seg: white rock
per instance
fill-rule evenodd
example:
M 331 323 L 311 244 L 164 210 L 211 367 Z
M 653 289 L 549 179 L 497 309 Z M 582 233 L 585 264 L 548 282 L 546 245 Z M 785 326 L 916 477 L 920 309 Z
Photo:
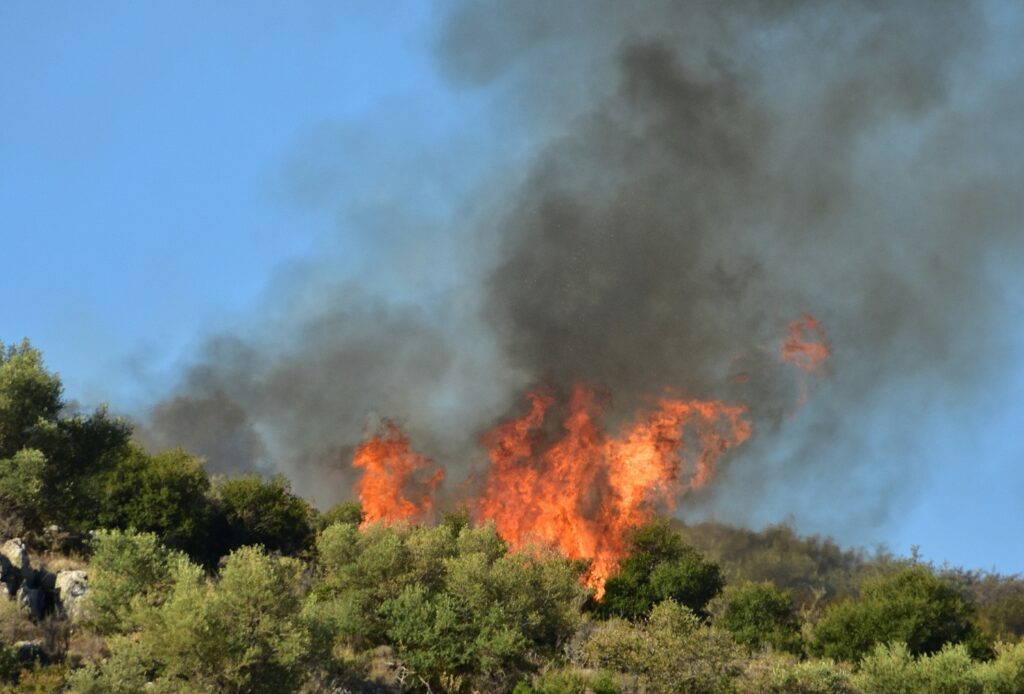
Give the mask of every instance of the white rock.
M 56 598 L 66 615 L 74 622 L 81 615 L 81 601 L 88 590 L 88 577 L 86 572 L 82 570 L 65 570 L 57 573 L 55 582 Z

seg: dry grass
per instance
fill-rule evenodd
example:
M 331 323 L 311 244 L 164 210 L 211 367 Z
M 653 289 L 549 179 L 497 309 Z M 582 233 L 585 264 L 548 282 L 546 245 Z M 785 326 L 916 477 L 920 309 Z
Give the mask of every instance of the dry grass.
M 7 598 L 5 594 L 0 596 L 0 638 L 6 643 L 13 643 L 17 641 L 41 639 L 44 635 L 42 631 L 19 607 L 15 601 Z
M 80 627 L 76 627 L 70 637 L 67 650 L 67 661 L 75 667 L 86 664 L 97 662 L 109 656 L 110 652 L 103 638 L 93 630 Z
M 74 554 L 64 554 L 48 552 L 42 554 L 33 558 L 33 566 L 40 566 L 53 573 L 57 573 L 66 570 L 88 570 L 88 563 L 81 556 Z

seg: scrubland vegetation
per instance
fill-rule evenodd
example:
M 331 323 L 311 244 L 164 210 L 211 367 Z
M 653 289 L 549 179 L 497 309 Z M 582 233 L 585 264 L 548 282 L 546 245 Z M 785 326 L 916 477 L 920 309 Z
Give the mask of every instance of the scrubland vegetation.
M 130 426 L 104 412 L 68 413 L 60 382 L 28 344 L 0 349 L 0 540 L 22 538 L 32 559 L 18 567 L 5 558 L 4 575 L 55 593 L 44 578 L 61 571 L 85 570 L 89 587 L 73 611 L 67 596 L 35 611 L 20 596 L 0 600 L 0 687 L 9 692 L 501 692 L 559 694 L 650 692 L 1024 692 L 1024 580 L 845 549 L 825 539 L 799 537 L 783 526 L 756 532 L 715 525 L 684 526 L 660 520 L 634 530 L 630 554 L 598 602 L 580 580 L 587 567 L 541 548 L 513 554 L 491 524 L 473 525 L 465 512 L 449 511 L 435 527 L 362 525 L 359 506 L 348 502 L 321 513 L 293 494 L 284 478 L 209 479 L 200 460 L 179 449 L 152 455 L 132 441 Z

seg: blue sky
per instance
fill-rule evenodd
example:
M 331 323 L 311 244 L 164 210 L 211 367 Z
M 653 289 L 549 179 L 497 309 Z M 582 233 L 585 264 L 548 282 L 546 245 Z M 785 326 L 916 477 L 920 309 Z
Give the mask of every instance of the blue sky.
M 19 261 L 7 264 L 0 307 L 6 341 L 29 335 L 62 374 L 71 395 L 89 400 L 134 397 L 131 383 L 124 383 L 124 358 L 136 354 L 151 364 L 172 361 L 208 329 L 257 304 L 275 270 L 290 259 L 301 259 L 335 223 L 293 196 L 285 172 L 316 129 L 380 121 L 378 140 L 398 132 L 404 141 L 458 126 L 459 102 L 446 94 L 429 59 L 430 16 L 425 3 L 303 3 L 122 3 L 101 12 L 82 4 L 5 3 L 0 12 L 0 91 L 5 105 L 0 111 L 0 207 L 4 212 L 4 255 Z M 340 165 L 356 183 L 374 163 L 368 151 L 353 151 Z M 340 250 L 358 254 L 358 235 L 348 236 L 354 247 Z
M 374 205 L 375 183 L 398 168 L 423 201 L 423 216 L 440 224 L 454 195 L 431 195 L 439 184 L 457 191 L 490 166 L 520 154 L 515 136 L 498 146 L 488 140 L 488 93 L 460 91 L 446 85 L 431 54 L 437 14 L 427 2 L 246 2 L 106 3 L 102 12 L 89 3 L 0 3 L 0 322 L 0 339 L 9 342 L 27 336 L 43 351 L 51 368 L 61 372 L 69 397 L 131 410 L 157 396 L 209 332 L 247 323 L 260 312 L 278 277 L 302 269 L 312 255 L 329 254 L 339 275 L 365 276 L 376 249 L 351 201 Z M 928 474 L 912 497 L 918 501 L 882 540 L 902 551 L 916 543 L 929 558 L 1006 571 L 1024 571 L 1022 548 L 1024 481 L 1021 435 L 1024 382 L 1019 339 L 1004 380 L 993 385 L 988 400 L 968 406 L 951 429 L 947 413 L 921 419 Z M 1024 296 L 1014 268 L 997 265 L 992 270 L 1005 278 L 1012 313 L 1024 311 Z M 450 145 L 467 166 L 449 168 L 440 150 Z

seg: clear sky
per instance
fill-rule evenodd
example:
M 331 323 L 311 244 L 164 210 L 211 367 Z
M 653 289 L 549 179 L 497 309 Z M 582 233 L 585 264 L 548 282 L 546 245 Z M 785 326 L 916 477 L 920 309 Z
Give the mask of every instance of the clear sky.
M 487 93 L 457 91 L 443 80 L 431 51 L 437 20 L 434 4 L 425 2 L 180 2 L 63 3 L 3 2 L 0 8 L 0 339 L 9 342 L 29 337 L 64 380 L 68 397 L 130 411 L 155 398 L 210 331 L 252 322 L 277 279 L 315 254 L 332 253 L 337 273 L 359 275 L 373 244 L 355 216 L 342 217 L 324 198 L 374 196 L 372 184 L 392 167 L 438 160 L 438 143 L 461 142 L 460 159 L 473 161 L 463 177 L 517 155 L 515 137 L 500 147 L 482 144 L 489 130 Z M 928 473 L 906 514 L 881 541 L 903 552 L 916 543 L 927 558 L 1011 572 L 1024 571 L 1024 371 L 1019 340 L 1002 381 L 993 384 L 989 401 L 974 404 L 950 427 L 948 413 L 923 418 Z M 1016 271 L 993 260 L 993 272 L 1004 278 L 1013 311 L 1024 316 L 1024 296 Z M 315 176 L 319 167 L 328 169 L 337 191 L 295 185 L 296 176 Z M 432 179 L 438 172 L 428 165 L 400 172 L 402 177 Z M 345 134 L 324 150 L 322 132 Z M 443 210 L 423 209 L 424 216 L 442 216 Z M 451 196 L 438 196 L 436 206 L 450 204 Z M 295 162 L 308 162 L 298 175 Z

